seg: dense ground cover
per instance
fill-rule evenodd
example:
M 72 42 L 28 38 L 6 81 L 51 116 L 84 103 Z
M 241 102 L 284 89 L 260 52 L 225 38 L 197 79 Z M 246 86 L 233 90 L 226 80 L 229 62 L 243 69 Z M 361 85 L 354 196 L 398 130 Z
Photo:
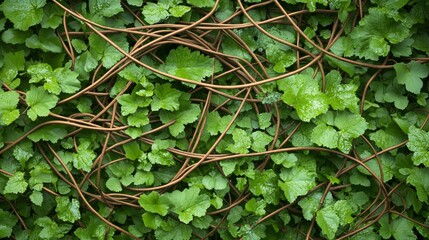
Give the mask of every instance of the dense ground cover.
M 185 0 L 90 0 L 86 1 L 4 0 L 0 7 L 0 238 L 25 239 L 332 239 L 406 239 L 429 238 L 429 126 L 428 92 L 429 58 L 429 2 L 425 0 Z

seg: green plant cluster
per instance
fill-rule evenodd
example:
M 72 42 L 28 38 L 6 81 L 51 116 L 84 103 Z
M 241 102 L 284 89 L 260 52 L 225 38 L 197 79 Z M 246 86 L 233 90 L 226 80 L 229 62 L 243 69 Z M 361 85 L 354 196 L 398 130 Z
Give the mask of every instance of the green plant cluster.
M 219 0 L 90 0 L 86 1 L 4 0 L 0 5 L 0 219 L 0 238 L 23 239 L 246 239 L 305 239 L 309 237 L 328 239 L 429 239 L 429 127 L 425 125 L 429 117 L 429 2 L 425 0 L 247 0 L 241 1 Z

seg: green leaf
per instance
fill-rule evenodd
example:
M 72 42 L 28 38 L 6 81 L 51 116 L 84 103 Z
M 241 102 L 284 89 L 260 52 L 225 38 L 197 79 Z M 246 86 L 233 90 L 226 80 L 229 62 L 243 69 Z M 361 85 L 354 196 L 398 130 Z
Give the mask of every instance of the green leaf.
M 271 125 L 271 121 L 272 113 L 268 112 L 264 112 L 257 115 L 258 119 L 259 128 L 263 130 L 267 128 Z
M 152 145 L 152 150 L 153 151 L 149 152 L 148 157 L 149 161 L 153 164 L 158 164 L 167 166 L 171 166 L 175 164 L 175 162 L 172 154 L 166 150 L 166 149 L 170 147 L 174 147 L 175 143 L 174 141 L 170 141 L 166 140 L 156 139 L 154 143 Z
M 422 164 L 427 167 L 429 167 L 429 133 L 413 126 L 410 126 L 408 136 L 409 140 L 407 144 L 408 149 L 413 152 L 412 160 L 413 160 L 414 165 L 418 165 Z
M 163 240 L 187 240 L 191 239 L 192 235 L 192 228 L 191 226 L 186 224 L 182 224 L 179 222 L 170 218 L 167 219 L 169 220 L 161 222 L 161 227 L 159 228 L 155 231 L 155 235 L 156 239 Z
M 89 0 L 89 9 L 91 14 L 100 14 L 105 17 L 110 17 L 114 16 L 119 13 L 124 11 L 121 5 L 121 1 L 119 0 Z
M 281 165 L 286 168 L 290 168 L 296 166 L 298 159 L 297 155 L 295 153 L 291 153 L 284 152 L 280 153 L 275 153 L 271 155 L 271 158 L 275 164 L 280 165 Z
M 393 231 L 392 235 L 395 239 L 412 240 L 418 239 L 414 232 L 413 231 L 414 224 L 410 221 L 408 219 L 401 217 L 396 218 L 398 219 L 393 220 L 391 224 Z
M 141 185 L 145 184 L 147 186 L 152 185 L 155 179 L 154 178 L 154 174 L 150 172 L 139 171 L 138 170 L 134 176 L 134 184 L 137 185 Z
M 361 135 L 366 131 L 368 125 L 364 118 L 357 114 L 352 113 L 348 112 L 337 112 L 336 116 L 335 114 L 334 124 L 340 131 L 340 133 L 346 134 L 353 138 L 359 137 Z
M 315 173 L 301 167 L 297 167 L 293 168 L 287 169 L 282 169 L 280 174 L 281 182 L 279 179 L 278 185 L 282 190 L 286 198 L 291 204 L 293 202 L 298 198 L 296 197 L 304 195 L 309 191 L 316 185 L 315 178 L 316 177 Z
M 33 143 L 27 140 L 24 140 L 19 143 L 13 148 L 13 155 L 21 164 L 21 166 L 25 166 L 25 164 L 34 154 L 33 147 Z
M 406 136 L 399 127 L 395 126 L 391 126 L 387 128 L 385 129 L 387 130 L 380 129 L 377 131 L 373 133 L 369 134 L 371 140 L 375 142 L 376 145 L 382 149 L 386 149 L 402 142 L 406 140 Z M 396 149 L 391 151 L 394 154 L 396 154 L 397 150 Z
M 226 180 L 225 177 L 217 171 L 213 171 L 206 175 L 202 178 L 202 183 L 206 189 L 211 190 L 222 190 L 226 188 L 228 184 L 227 178 Z
M 324 194 L 320 192 L 316 192 L 305 197 L 298 202 L 298 204 L 302 209 L 302 214 L 303 216 L 306 220 L 311 221 L 319 209 L 320 201 L 323 195 Z M 333 200 L 332 194 L 329 192 L 326 196 L 324 200 L 324 204 L 330 204 Z
M 60 87 L 62 92 L 70 94 L 77 92 L 79 90 L 81 86 L 80 82 L 77 77 L 78 77 L 78 73 L 74 72 L 67 68 L 58 68 L 53 71 L 53 77 L 57 79 L 59 86 Z
M 417 194 L 418 199 L 422 202 L 426 202 L 428 201 L 429 185 L 429 169 L 427 168 L 420 168 L 414 167 L 410 169 L 401 169 L 400 172 L 401 174 L 408 175 L 406 181 L 409 185 L 410 184 L 416 188 Z
M 112 164 L 108 166 L 108 170 L 112 172 L 114 176 L 118 178 L 122 178 L 127 177 L 132 175 L 135 169 L 134 165 L 132 161 L 124 160 L 113 164 Z
M 173 17 L 181 17 L 191 10 L 191 8 L 187 6 L 179 5 L 175 6 L 174 6 L 169 9 L 169 11 Z
M 13 28 L 5 30 L 0 38 L 4 41 L 3 42 L 10 44 L 20 44 L 24 43 L 26 39 L 30 37 L 32 34 L 32 32 L 30 31 L 21 31 L 17 29 L 11 29 Z
M 44 183 L 51 183 L 55 184 L 56 183 L 58 179 L 54 172 L 53 171 L 49 166 L 48 164 L 42 163 L 44 164 L 39 164 L 34 167 L 30 172 L 30 176 L 29 183 L 30 187 L 34 190 L 42 190 L 43 184 Z
M 330 148 L 337 148 L 339 143 L 339 134 L 334 128 L 334 127 L 323 124 L 318 124 L 314 129 L 312 133 L 311 138 L 312 142 L 313 142 L 320 146 L 324 146 Z
M 252 139 L 252 145 L 251 147 L 254 151 L 259 152 L 263 152 L 267 150 L 266 147 L 266 146 L 272 142 L 273 138 L 273 137 L 263 132 L 259 131 L 255 131 L 254 133 L 253 131 L 251 135 Z
M 40 29 L 38 33 L 33 35 L 29 38 L 26 39 L 25 44 L 28 48 L 35 49 L 40 49 L 45 52 L 60 53 L 63 51 L 63 46 L 62 48 L 61 42 L 53 29 Z
M 380 222 L 381 227 L 380 228 L 380 234 L 384 239 L 388 239 L 392 237 L 392 235 L 394 239 L 414 240 L 418 237 L 414 234 L 413 229 L 413 223 L 405 218 L 399 217 L 395 219 L 391 220 L 389 220 L 388 215 L 384 215 L 379 222 Z
M 139 7 L 143 4 L 143 0 L 127 0 L 127 3 L 133 6 L 135 6 Z
M 207 194 L 200 195 L 200 189 L 195 187 L 191 187 L 182 191 L 177 190 L 170 193 L 166 195 L 172 205 L 171 211 L 178 214 L 180 222 L 187 224 L 192 221 L 193 217 L 201 217 L 205 215 L 207 210 L 210 206 L 210 198 Z
M 279 195 L 278 182 L 279 179 L 275 172 L 271 169 L 267 170 L 261 171 L 255 171 L 255 177 L 250 179 L 249 180 L 249 190 L 256 196 L 263 196 L 265 201 L 270 204 L 278 204 L 280 197 Z
M 38 82 L 44 80 L 45 84 L 44 83 L 43 87 L 47 91 L 56 95 L 60 94 L 61 92 L 68 93 L 73 93 L 77 92 L 80 88 L 80 82 L 77 78 L 79 74 L 66 68 L 58 68 L 53 71 L 50 65 L 43 63 L 38 63 L 40 64 L 31 65 L 27 71 L 31 76 L 30 82 Z
M 407 91 L 411 92 L 415 94 L 419 94 L 423 86 L 423 79 L 429 75 L 429 67 L 425 64 L 420 63 L 415 61 L 412 61 L 406 64 L 404 63 L 396 63 L 394 66 L 397 75 L 397 79 L 398 83 L 405 85 Z
M 101 37 L 96 34 L 91 34 L 89 37 L 90 52 L 96 60 L 101 60 L 104 67 L 106 68 L 110 68 L 125 56 L 121 52 L 111 45 Z M 114 35 L 109 35 L 109 39 L 126 52 L 128 52 L 129 44 L 127 40 L 125 35 L 121 34 L 112 34 Z M 112 1 L 117 1 L 115 0 L 109 0 Z M 109 1 L 105 0 L 103 1 Z
M 89 51 L 84 51 L 81 55 L 77 56 L 77 57 L 75 61 L 75 66 L 74 71 L 77 72 L 82 79 L 89 79 L 89 73 L 97 67 L 98 63 L 97 61 L 92 55 Z
M 204 78 L 209 77 L 218 72 L 222 70 L 221 65 L 219 61 L 201 54 L 199 51 L 192 51 L 188 48 L 180 46 L 179 47 L 170 51 L 164 64 L 160 65 L 160 70 L 164 71 L 167 73 L 175 76 L 200 82 L 204 80 Z
M 87 44 L 83 41 L 79 39 L 72 39 L 71 42 L 73 46 L 77 53 L 81 53 L 86 51 L 88 48 Z
M 221 118 L 219 114 L 219 112 L 215 111 L 214 112 L 210 112 L 208 113 L 204 130 L 208 132 L 211 136 L 217 135 L 220 131 L 221 132 L 222 127 L 220 124 Z
M 49 2 L 48 2 L 46 6 L 44 8 L 44 15 L 41 24 L 42 28 L 49 28 L 56 29 L 62 22 L 63 9 L 53 3 Z
M 408 38 L 403 41 L 399 43 L 392 46 L 391 51 L 394 57 L 408 57 L 412 55 L 412 49 L 414 41 L 414 39 L 410 38 Z
M 58 218 L 64 221 L 69 221 L 67 222 L 73 223 L 81 218 L 80 209 L 80 205 L 78 200 L 73 198 L 70 201 L 69 197 L 65 196 L 59 196 L 55 198 L 57 205 L 55 210 L 57 213 Z
M 125 153 L 126 158 L 132 160 L 136 160 L 140 158 L 143 154 L 144 152 L 141 150 L 139 145 L 138 142 L 134 141 L 131 142 L 123 145 L 123 146 Z
M 52 66 L 46 63 L 38 63 L 28 67 L 27 72 L 27 73 L 31 75 L 30 83 L 37 83 L 47 78 L 51 75 L 52 71 Z
M 51 109 L 55 107 L 58 100 L 58 99 L 59 98 L 54 95 L 48 93 L 42 88 L 44 87 L 39 87 L 37 88 L 33 86 L 32 85 L 30 89 L 26 94 L 26 101 L 29 107 L 28 111 L 27 112 L 28 117 L 33 121 L 34 121 L 39 117 L 44 117 L 49 115 Z
M 351 204 L 346 200 L 339 200 L 337 201 L 336 201 L 333 207 L 336 213 L 340 220 L 340 225 L 346 225 L 352 223 L 354 219 L 353 219 L 352 215 L 354 212 L 354 211 Z
M 6 0 L 0 5 L 0 9 L 7 18 L 13 23 L 15 28 L 21 30 L 25 31 L 30 27 L 35 25 L 41 22 L 43 17 L 43 8 L 46 4 L 46 0 L 26 0 L 18 1 L 10 0 Z
M 80 239 L 107 239 L 111 240 L 113 235 L 115 231 L 110 229 L 107 224 L 106 224 L 98 217 L 94 215 L 91 215 L 85 219 L 87 224 L 84 228 L 79 228 L 74 231 L 74 234 Z
M 158 192 L 154 191 L 150 192 L 152 193 L 146 194 L 142 194 L 139 199 L 139 204 L 144 210 L 149 212 L 158 214 L 162 216 L 166 216 L 170 207 L 168 198 L 164 195 L 160 195 Z
M 18 221 L 17 217 L 15 215 L 0 208 L 0 238 L 9 238 L 11 235 L 13 231 L 13 227 L 15 226 Z
M 18 72 L 24 70 L 25 66 L 25 57 L 26 55 L 23 49 L 19 51 L 9 52 L 3 52 L 4 63 L 2 71 L 0 72 L 0 76 L 7 75 L 8 71 L 4 71 L 7 69 L 13 73 L 11 81 L 12 80 L 17 76 Z M 1 80 L 5 81 L 5 78 Z
M 35 219 L 37 220 L 33 222 L 37 225 L 43 229 L 39 232 L 38 237 L 42 239 L 59 239 L 63 238 L 66 233 L 71 229 L 72 225 L 59 225 L 49 217 L 45 216 L 46 217 L 42 217 Z
M 149 121 L 148 113 L 149 113 L 148 109 L 138 109 L 136 112 L 128 116 L 127 120 L 128 124 L 128 125 L 136 127 L 142 127 L 148 124 L 149 124 L 150 119 Z
M 168 6 L 164 4 L 160 3 L 156 4 L 151 2 L 147 2 L 147 4 L 143 7 L 142 12 L 145 21 L 150 24 L 154 24 L 166 19 L 171 15 L 168 11 Z
M 57 143 L 58 141 L 59 140 L 65 138 L 68 132 L 64 128 L 64 127 L 57 125 L 49 125 L 41 128 L 28 135 L 27 137 L 34 142 L 38 142 L 42 140 L 45 141 L 49 141 L 53 143 Z
M 350 151 L 352 146 L 352 139 L 356 138 L 363 134 L 368 127 L 368 125 L 364 118 L 358 114 L 347 112 L 329 112 L 316 119 L 321 122 L 315 127 L 311 135 L 311 138 L 314 143 L 331 148 L 337 148 L 346 153 Z M 334 129 L 337 128 L 338 130 Z
M 155 230 L 159 228 L 160 227 L 163 220 L 161 217 L 161 216 L 148 212 L 144 212 L 146 213 L 142 214 L 142 219 L 145 226 L 147 227 Z
M 135 113 L 139 107 L 146 107 L 150 104 L 151 100 L 151 99 L 144 97 L 139 96 L 136 94 L 123 94 L 118 98 L 118 102 L 121 106 L 121 112 L 124 116 Z
M 389 42 L 395 44 L 403 41 L 405 39 L 410 35 L 410 27 L 408 26 L 406 21 L 402 22 L 397 22 L 382 12 L 377 8 L 370 8 L 368 13 L 359 23 L 359 25 L 354 28 L 350 35 L 355 51 L 355 55 L 359 57 L 371 60 L 378 60 L 379 57 L 386 57 L 390 50 Z
M 162 110 L 161 110 L 159 115 L 161 120 L 164 124 L 169 122 L 175 119 L 175 123 L 170 126 L 169 125 L 169 130 L 172 136 L 176 137 L 185 130 L 185 125 L 197 121 L 201 112 L 199 105 L 195 104 L 191 104 L 186 108 L 182 108 L 177 111 L 173 112 Z
M 353 112 L 358 113 L 358 104 L 359 100 L 356 95 L 356 91 L 359 86 L 353 83 L 345 84 L 341 84 L 342 78 L 339 71 L 333 70 L 326 75 L 326 94 L 328 102 L 334 110 L 345 110 L 346 108 Z
M 251 138 L 248 133 L 244 130 L 243 129 L 235 128 L 232 133 L 232 137 L 234 142 L 234 144 L 232 144 L 228 145 L 227 150 L 233 153 L 245 154 L 249 152 L 249 150 L 247 150 L 251 147 L 252 141 L 251 143 Z
M 318 211 L 316 215 L 316 221 L 318 225 L 321 229 L 323 234 L 327 236 L 328 239 L 334 239 L 340 223 L 340 219 L 336 213 L 332 206 L 327 206 Z
M 401 110 L 405 109 L 408 105 L 409 101 L 407 96 L 403 94 L 405 94 L 405 89 L 401 86 L 395 82 L 391 82 L 387 87 L 383 87 L 384 94 L 384 100 L 387 102 L 394 102 L 394 106 L 399 109 Z
M 28 184 L 24 178 L 24 173 L 19 171 L 12 175 L 7 182 L 5 187 L 4 190 L 4 194 L 11 193 L 17 194 L 20 193 L 24 193 L 26 190 L 28 186 Z
M 16 91 L 12 91 L 10 92 L 0 92 L 0 126 L 3 125 L 9 125 L 13 122 L 19 117 L 20 113 L 18 109 L 17 108 L 19 101 L 19 95 Z
M 307 70 L 300 74 L 293 75 L 290 77 L 281 80 L 277 83 L 280 90 L 284 92 L 281 98 L 285 103 L 295 108 L 298 115 L 301 120 L 307 122 L 316 117 L 328 111 L 328 100 L 325 94 L 321 92 L 317 79 L 313 79 L 312 77 L 314 70 L 310 68 L 311 69 Z
M 213 219 L 210 215 L 206 215 L 202 217 L 197 217 L 192 221 L 192 225 L 197 228 L 200 229 L 208 229 L 211 225 L 213 223 Z
M 366 176 L 359 172 L 355 172 L 350 176 L 349 180 L 351 184 L 355 185 L 359 185 L 367 187 L 371 186 L 371 181 Z
M 148 83 L 147 82 L 146 74 L 147 76 L 148 72 L 149 71 L 144 68 L 136 65 L 137 64 L 131 63 L 133 64 L 130 64 L 117 74 L 120 76 L 126 79 L 127 80 L 135 82 L 133 83 L 139 83 L 144 84 Z
M 90 172 L 93 164 L 93 161 L 96 157 L 96 155 L 94 151 L 83 147 L 78 147 L 77 153 L 73 153 L 73 166 L 77 169 L 82 170 L 86 172 Z
M 110 177 L 106 182 L 106 187 L 110 190 L 114 192 L 121 192 L 123 188 L 119 178 L 114 177 Z
M 213 0 L 187 0 L 187 3 L 199 8 L 206 8 L 204 7 L 210 8 L 214 6 L 215 5 L 215 1 Z
M 255 198 L 251 198 L 250 200 L 246 202 L 245 207 L 245 208 L 247 211 L 255 213 L 257 215 L 261 216 L 265 214 L 266 213 L 265 209 L 266 205 L 266 202 L 262 200 L 258 200 L 258 202 Z
M 42 192 L 33 190 L 33 191 L 29 198 L 30 198 L 31 202 L 36 205 L 38 206 L 42 206 L 43 200 L 43 194 Z
M 157 83 L 155 86 L 153 99 L 151 103 L 151 108 L 153 111 L 157 111 L 161 109 L 163 109 L 171 111 L 178 110 L 180 105 L 179 100 L 179 99 L 181 95 L 181 91 L 171 87 L 172 86 L 170 83 L 162 84 L 162 85 Z

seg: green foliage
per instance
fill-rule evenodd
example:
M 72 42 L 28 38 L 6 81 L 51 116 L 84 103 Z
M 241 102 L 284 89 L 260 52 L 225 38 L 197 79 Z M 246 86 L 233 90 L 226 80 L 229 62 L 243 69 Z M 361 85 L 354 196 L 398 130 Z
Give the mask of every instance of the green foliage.
M 73 223 L 81 218 L 80 209 L 79 211 L 80 206 L 79 201 L 76 199 L 71 199 L 71 202 L 69 198 L 64 196 L 60 196 L 55 198 L 57 205 L 55 210 L 58 214 L 58 218 L 64 221 L 67 221 Z
M 15 28 L 21 30 L 25 31 L 30 27 L 35 25 L 41 22 L 43 18 L 43 8 L 46 4 L 46 0 L 25 0 L 17 2 L 12 0 L 6 0 L 0 5 L 0 9 L 9 20 L 13 23 Z
M 0 125 L 9 125 L 13 122 L 19 117 L 20 113 L 18 109 L 16 109 L 19 101 L 19 94 L 16 92 L 0 92 L 0 99 L 3 99 L 0 103 Z
M 409 22 L 405 21 L 397 21 L 394 19 L 389 17 L 388 13 L 384 13 L 377 8 L 369 8 L 369 14 L 362 19 L 357 26 L 350 35 L 354 48 L 354 53 L 359 57 L 371 60 L 378 60 L 378 58 L 387 56 L 390 50 L 390 44 L 396 44 L 401 42 L 409 36 Z
M 160 114 L 160 118 L 163 123 L 168 123 L 171 121 L 176 121 L 168 128 L 172 136 L 176 137 L 180 134 L 185 130 L 185 125 L 195 122 L 198 118 L 201 112 L 200 108 L 198 105 L 194 104 L 190 104 L 189 106 L 180 110 L 174 112 L 166 111 L 161 111 Z
M 39 117 L 45 117 L 49 115 L 51 109 L 55 107 L 58 100 L 58 97 L 47 92 L 41 87 L 36 88 L 36 87 L 31 86 L 33 87 L 27 92 L 26 97 L 26 101 L 29 107 L 31 107 L 27 110 L 27 114 L 29 118 L 33 121 L 34 121 Z
M 22 172 L 16 172 L 14 175 L 9 178 L 4 188 L 4 189 L 3 193 L 7 194 L 8 193 L 15 193 L 13 194 L 23 193 L 25 192 L 28 186 L 28 184 L 24 177 L 24 173 Z
M 96 60 L 100 60 L 105 68 L 110 68 L 122 58 L 123 54 L 117 49 L 113 46 L 107 42 L 101 37 L 93 33 L 89 38 L 90 51 L 92 55 Z M 126 40 L 123 35 L 119 34 L 111 35 L 110 34 L 109 39 L 119 46 L 123 51 L 128 52 L 129 44 Z M 93 0 L 96 1 L 98 0 Z
M 429 75 L 429 66 L 419 63 L 415 61 L 412 61 L 407 64 L 403 63 L 398 63 L 393 66 L 397 74 L 398 83 L 403 84 L 406 86 L 407 91 L 415 94 L 419 94 L 423 86 L 423 81 L 421 80 Z
M 384 239 L 388 239 L 392 237 L 395 239 L 417 239 L 417 238 L 413 231 L 413 223 L 404 218 L 397 218 L 390 222 L 388 222 L 388 218 L 384 216 L 380 221 L 380 234 L 383 238 Z
M 218 72 L 222 70 L 221 64 L 215 59 L 205 56 L 197 51 L 192 51 L 188 48 L 182 47 L 178 47 L 178 48 L 171 50 L 168 55 L 165 64 L 161 65 L 159 68 L 169 74 L 179 77 L 199 82 L 201 82 L 204 78 L 209 77 Z
M 303 73 L 295 75 L 285 79 L 278 82 L 278 88 L 284 92 L 281 98 L 285 103 L 294 107 L 298 115 L 301 120 L 307 122 L 316 117 L 326 112 L 329 106 L 327 97 L 321 91 L 317 79 L 312 79 L 313 71 L 308 70 Z
M 13 231 L 13 229 L 12 229 L 18 221 L 17 217 L 11 213 L 3 210 L 4 209 L 0 209 L 0 238 L 6 238 L 10 237 Z
M 147 2 L 147 4 L 143 7 L 142 12 L 145 21 L 151 24 L 157 23 L 167 19 L 171 16 L 179 18 L 191 10 L 190 6 L 180 5 L 183 0 L 164 0 L 157 3 Z
M 429 68 L 428 1 L 422 0 L 289 0 L 273 1 L 251 0 L 238 1 L 220 0 L 79 0 L 73 1 L 3 0 L 0 6 L 0 239 L 32 239 L 244 239 L 424 239 L 428 238 L 429 170 L 428 84 Z
M 175 89 L 170 86 L 172 85 L 168 83 L 161 85 L 157 84 L 155 85 L 154 94 L 153 100 L 151 104 L 151 109 L 154 111 L 159 111 L 157 110 L 163 109 L 171 111 L 178 110 L 180 105 L 179 100 L 181 93 L 180 91 Z
M 278 182 L 278 185 L 284 193 L 286 198 L 289 202 L 293 202 L 298 198 L 296 197 L 304 195 L 309 191 L 315 186 L 315 173 L 308 170 L 302 167 L 295 167 L 297 168 L 286 169 L 282 169 L 280 176 L 281 181 Z
M 179 220 L 187 225 L 191 221 L 192 221 L 194 217 L 201 217 L 205 215 L 207 210 L 210 206 L 210 199 L 207 194 L 200 195 L 200 189 L 193 187 L 181 191 L 177 190 L 170 193 L 166 196 L 172 206 L 171 211 L 178 214 Z
M 340 223 L 340 219 L 335 212 L 335 210 L 330 206 L 324 208 L 317 212 L 316 219 L 318 226 L 322 229 L 322 233 L 326 235 L 328 239 L 334 239 L 336 231 L 337 231 Z
M 100 14 L 103 16 L 107 17 L 111 17 L 123 11 L 123 9 L 119 0 L 89 0 L 89 9 L 92 14 Z
M 168 215 L 167 214 L 170 207 L 169 204 L 170 203 L 167 197 L 163 195 L 161 195 L 157 192 L 151 192 L 151 193 L 147 195 L 145 194 L 141 195 L 139 199 L 139 203 L 142 208 L 149 212 L 158 214 L 162 216 Z
M 42 239 L 50 239 L 61 238 L 70 230 L 71 226 L 71 225 L 66 224 L 68 225 L 63 224 L 59 225 L 54 221 L 48 217 L 44 216 L 46 217 L 41 217 L 36 220 L 35 224 L 41 228 L 40 232 L 38 233 L 38 237 Z
M 412 158 L 413 161 L 415 165 L 419 165 L 422 164 L 426 166 L 427 168 L 429 165 L 429 133 L 423 130 L 417 128 L 413 126 L 411 126 L 408 133 L 409 141 L 407 144 L 407 146 L 410 150 L 414 152 Z
M 49 125 L 51 126 L 46 126 L 39 129 L 28 135 L 28 138 L 34 142 L 38 142 L 42 140 L 45 141 L 49 141 L 53 143 L 57 143 L 59 141 L 58 140 L 62 139 L 67 135 L 67 131 L 63 128 L 55 125 Z
M 249 150 L 248 150 L 251 146 L 251 138 L 246 131 L 242 129 L 237 128 L 233 130 L 232 135 L 234 143 L 235 144 L 228 145 L 227 150 L 233 153 L 239 153 L 244 154 L 249 152 Z
M 333 115 L 332 112 L 329 112 L 321 116 L 315 121 L 319 123 L 314 129 L 311 136 L 312 141 L 318 145 L 325 146 L 329 148 L 337 148 L 343 152 L 349 152 L 352 147 L 352 139 L 356 138 L 361 135 L 365 132 L 367 128 L 367 124 L 364 118 L 363 118 L 357 114 L 355 114 L 348 112 L 337 112 Z

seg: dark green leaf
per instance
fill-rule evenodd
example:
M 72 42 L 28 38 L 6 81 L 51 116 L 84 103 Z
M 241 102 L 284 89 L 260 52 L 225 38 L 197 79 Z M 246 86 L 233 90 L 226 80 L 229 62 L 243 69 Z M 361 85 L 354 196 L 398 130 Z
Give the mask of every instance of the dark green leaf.
M 41 22 L 43 17 L 43 8 L 46 4 L 46 0 L 26 0 L 18 1 L 10 0 L 6 0 L 0 5 L 0 9 L 9 20 L 13 23 L 15 28 L 25 31 L 30 27 L 35 25 Z

